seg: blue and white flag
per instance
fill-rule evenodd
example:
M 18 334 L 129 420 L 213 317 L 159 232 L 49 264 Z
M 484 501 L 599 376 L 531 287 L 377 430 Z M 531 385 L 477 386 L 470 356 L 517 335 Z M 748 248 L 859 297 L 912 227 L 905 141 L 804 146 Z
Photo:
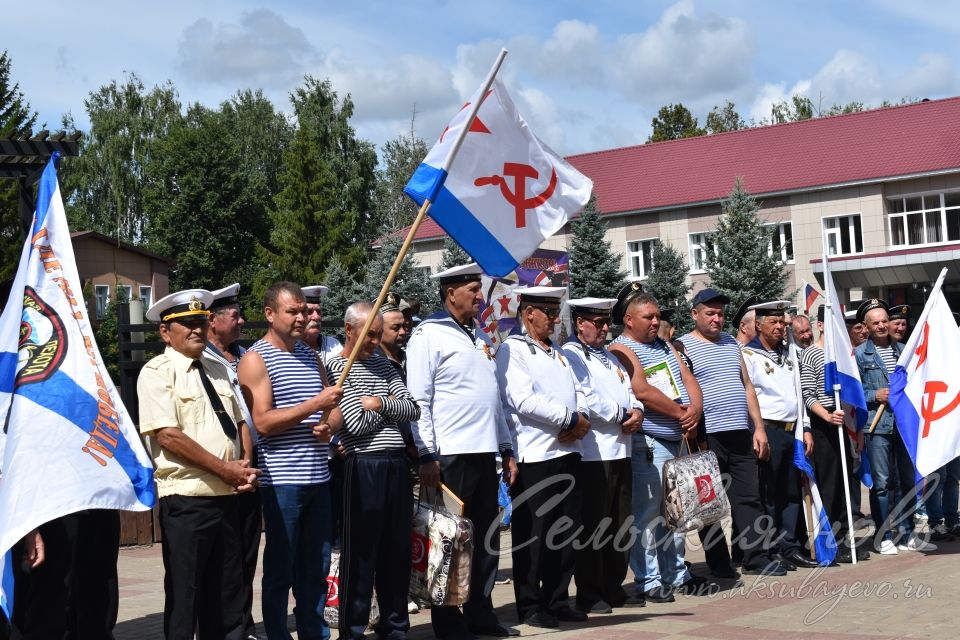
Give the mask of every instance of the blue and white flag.
M 843 314 L 829 268 L 827 257 L 823 256 L 826 311 L 824 321 L 824 362 L 825 395 L 833 397 L 838 387 L 841 404 L 840 409 L 844 409 L 844 405 L 851 405 L 855 411 L 857 429 L 861 429 L 868 419 L 867 405 L 852 345 L 849 338 Z
M 813 512 L 812 516 L 812 534 L 814 541 L 816 562 L 821 566 L 828 566 L 834 561 L 837 553 L 837 544 L 825 509 L 819 491 L 813 468 L 805 456 L 805 447 L 803 439 L 803 420 L 798 420 L 795 430 L 794 453 L 794 465 L 805 474 L 811 498 Z
M 960 360 L 960 332 L 941 288 L 946 272 L 944 268 L 929 297 L 918 322 L 902 352 L 890 380 L 890 392 L 889 401 L 896 418 L 897 428 L 920 477 L 926 476 L 960 455 L 960 376 L 957 372 L 957 364 Z
M 53 519 L 88 508 L 146 511 L 156 503 L 152 464 L 110 378 L 93 337 L 58 184 L 55 163 L 60 154 L 53 155 L 42 174 L 31 235 L 25 243 L 10 296 L 0 316 L 0 502 L 0 557 L 4 557 L 0 585 L 0 604 L 9 620 L 12 607 L 10 548 L 31 530 Z
M 593 182 L 574 168 L 537 138 L 517 111 L 503 84 L 496 79 L 487 91 L 479 90 L 452 120 L 403 190 L 420 206 L 428 198 L 432 202 L 428 214 L 491 276 L 504 277 L 535 251 L 543 241 L 561 229 L 573 215 L 585 206 L 592 192 Z M 458 135 L 467 125 L 470 109 L 480 99 L 482 103 L 458 151 L 455 144 Z M 450 160 L 451 152 L 457 152 L 455 163 Z

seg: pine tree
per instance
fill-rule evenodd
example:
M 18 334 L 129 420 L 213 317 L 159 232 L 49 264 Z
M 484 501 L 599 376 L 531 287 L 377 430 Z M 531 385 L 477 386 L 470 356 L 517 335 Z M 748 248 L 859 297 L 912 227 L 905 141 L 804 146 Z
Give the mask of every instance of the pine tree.
M 686 332 L 692 324 L 689 302 L 687 296 L 691 288 L 686 281 L 688 268 L 683 255 L 670 244 L 657 240 L 654 245 L 652 256 L 653 271 L 644 283 L 644 288 L 657 298 L 661 308 L 674 309 L 672 320 L 678 335 Z
M 444 239 L 443 252 L 439 269 L 441 271 L 457 266 L 468 264 L 474 261 L 472 257 L 465 251 L 449 236 Z
M 439 308 L 439 296 L 437 283 L 430 279 L 427 270 L 417 266 L 412 254 L 408 252 L 403 261 L 390 290 L 396 293 L 402 298 L 415 298 L 421 302 L 420 318 L 426 317 Z M 363 298 L 372 301 L 377 297 L 403 242 L 403 238 L 397 232 L 387 235 L 366 266 L 366 276 L 361 286 Z
M 365 299 L 361 292 L 361 288 L 352 271 L 340 260 L 338 256 L 334 255 L 326 266 L 326 277 L 324 283 L 329 290 L 322 304 L 324 319 L 343 319 L 346 308 L 352 303 Z M 339 329 L 336 333 L 342 337 L 344 332 Z M 329 330 L 324 333 L 334 333 Z
M 596 207 L 596 198 L 592 195 L 578 219 L 571 223 L 572 235 L 569 257 L 571 297 L 576 298 L 592 296 L 597 297 L 614 297 L 625 281 L 626 272 L 620 269 L 621 256 L 613 252 L 610 242 L 604 238 L 608 226 L 600 217 Z
M 731 297 L 730 309 L 734 309 L 752 294 L 765 299 L 783 299 L 788 276 L 780 257 L 770 250 L 774 228 L 766 226 L 759 214 L 759 203 L 744 189 L 742 181 L 738 178 L 734 188 L 722 205 L 722 213 L 706 247 L 706 269 L 711 281 L 711 286 Z

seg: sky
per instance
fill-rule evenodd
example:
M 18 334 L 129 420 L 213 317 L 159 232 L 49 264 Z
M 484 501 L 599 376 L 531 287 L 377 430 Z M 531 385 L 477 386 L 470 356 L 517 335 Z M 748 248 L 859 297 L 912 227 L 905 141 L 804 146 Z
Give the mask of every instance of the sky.
M 759 121 L 769 116 L 771 104 L 802 92 L 823 108 L 856 100 L 872 105 L 904 98 L 941 98 L 960 94 L 960 3 L 892 0 L 769 2 L 765 0 L 632 0 L 485 0 L 478 2 L 443 0 L 274 0 L 268 3 L 243 0 L 169 0 L 153 3 L 110 0 L 46 0 L 39 15 L 34 4 L 19 2 L 5 9 L 1 46 L 12 57 L 12 76 L 48 128 L 57 129 L 64 113 L 71 113 L 81 130 L 88 124 L 83 102 L 93 90 L 133 72 L 149 87 L 171 81 L 184 104 L 198 102 L 214 108 L 242 88 L 262 89 L 280 110 L 290 112 L 288 94 L 308 75 L 330 79 L 339 95 L 350 94 L 355 104 L 354 126 L 360 136 L 379 145 L 411 129 L 431 143 L 482 80 L 502 46 L 510 51 L 501 74 L 520 112 L 537 135 L 563 156 L 643 143 L 651 132 L 651 120 L 663 104 L 683 102 L 702 122 L 711 108 L 730 99 L 745 118 Z

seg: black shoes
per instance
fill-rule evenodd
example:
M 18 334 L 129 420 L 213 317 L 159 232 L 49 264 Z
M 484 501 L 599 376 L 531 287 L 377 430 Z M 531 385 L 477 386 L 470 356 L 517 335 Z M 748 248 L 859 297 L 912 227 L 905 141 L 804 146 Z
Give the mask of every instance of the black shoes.
M 585 622 L 588 618 L 587 614 L 581 611 L 578 611 L 569 607 L 562 607 L 551 611 L 552 614 L 557 620 L 567 622 Z
M 797 567 L 812 568 L 819 566 L 818 562 L 810 558 L 798 550 L 796 550 L 784 558 Z
M 520 635 L 519 631 L 511 627 L 507 627 L 497 623 L 482 625 L 469 625 L 468 630 L 472 633 L 478 636 L 486 636 L 503 638 L 510 637 L 515 637 Z
M 613 607 L 602 600 L 600 600 L 591 606 L 581 605 L 576 605 L 576 610 L 588 614 L 613 614 Z
M 644 598 L 646 601 L 658 603 L 665 603 L 674 602 L 675 599 L 671 589 L 662 585 L 644 592 Z
M 781 554 L 776 553 L 771 555 L 771 559 L 779 563 L 785 570 L 790 571 L 796 571 L 797 567 L 794 563 Z
M 558 627 L 558 618 L 546 611 L 536 611 L 526 617 L 523 621 L 524 624 L 534 627 L 543 628 L 554 628 Z
M 646 603 L 645 599 L 642 593 L 637 593 L 639 594 L 629 596 L 624 600 L 623 606 L 644 607 Z
M 742 573 L 746 575 L 778 576 L 785 576 L 788 570 L 775 560 L 768 563 L 767 565 L 760 567 L 743 568 Z
M 724 579 L 736 579 L 740 577 L 739 573 L 730 566 L 728 565 L 724 567 L 710 567 L 710 572 L 714 577 Z
M 691 578 L 673 589 L 673 593 L 680 593 L 686 595 L 695 595 L 693 596 L 709 595 L 718 589 L 718 585 L 701 576 L 692 576 Z

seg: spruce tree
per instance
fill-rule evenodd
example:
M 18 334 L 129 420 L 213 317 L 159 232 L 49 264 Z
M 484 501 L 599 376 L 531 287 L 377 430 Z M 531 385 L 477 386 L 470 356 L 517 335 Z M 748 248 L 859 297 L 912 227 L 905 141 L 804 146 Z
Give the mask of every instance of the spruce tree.
M 766 226 L 759 214 L 759 203 L 744 189 L 742 181 L 738 178 L 734 188 L 722 205 L 722 213 L 706 247 L 706 269 L 713 287 L 731 297 L 730 309 L 736 309 L 749 295 L 757 295 L 764 299 L 780 299 L 784 297 L 788 276 L 780 257 L 769 250 L 775 227 Z M 727 315 L 728 324 L 732 314 Z
M 652 256 L 653 271 L 644 283 L 644 288 L 657 298 L 661 308 L 674 309 L 671 320 L 675 327 L 678 335 L 687 332 L 692 325 L 690 314 L 690 306 L 687 296 L 691 288 L 686 281 L 688 268 L 683 255 L 670 244 L 657 240 L 654 244 Z
M 360 285 L 355 277 L 354 272 L 341 261 L 338 256 L 334 255 L 326 267 L 326 277 L 324 283 L 329 290 L 322 304 L 324 320 L 343 319 L 346 308 L 352 303 L 365 299 L 362 294 Z M 323 331 L 329 334 L 336 333 L 343 338 L 343 330 L 339 328 L 336 332 L 330 331 Z
M 408 252 L 403 261 L 390 289 L 404 299 L 415 298 L 421 302 L 420 318 L 427 317 L 439 308 L 438 284 L 429 278 L 428 270 L 417 266 L 412 254 Z M 388 276 L 389 272 L 403 242 L 403 238 L 395 231 L 383 239 L 366 266 L 366 275 L 361 287 L 362 298 L 371 301 L 375 300 Z
M 569 253 L 570 287 L 572 298 L 589 297 L 614 297 L 625 281 L 626 272 L 620 269 L 621 256 L 613 251 L 610 242 L 604 238 L 608 226 L 600 217 L 596 207 L 596 198 L 592 195 L 578 219 L 571 223 L 572 239 Z
M 454 267 L 474 262 L 473 258 L 456 243 L 453 239 L 448 236 L 444 239 L 443 252 L 439 269 L 441 271 Z

